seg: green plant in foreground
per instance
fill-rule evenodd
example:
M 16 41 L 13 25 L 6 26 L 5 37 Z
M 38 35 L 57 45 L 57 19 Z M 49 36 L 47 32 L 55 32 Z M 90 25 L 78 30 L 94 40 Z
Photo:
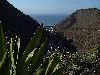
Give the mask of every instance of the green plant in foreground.
M 19 55 L 20 42 L 20 38 L 18 38 L 15 42 L 15 38 L 11 38 L 11 40 L 9 44 L 6 44 L 5 37 L 3 33 L 2 27 L 0 25 L 0 75 L 81 75 L 90 75 L 94 74 L 99 75 L 100 68 L 100 46 L 96 48 L 86 51 L 88 52 L 80 53 L 72 53 L 68 52 L 66 53 L 58 52 L 60 51 L 56 49 L 56 51 L 52 51 L 47 55 L 45 54 L 45 50 L 46 40 L 43 35 L 43 28 L 41 25 L 38 29 L 30 41 L 24 52 L 22 56 L 23 57 L 19 59 L 18 55 Z
M 19 41 L 15 42 L 13 38 L 11 38 L 11 42 L 10 42 L 9 46 L 6 46 L 5 36 L 4 36 L 1 25 L 0 27 L 0 75 L 13 75 L 11 74 L 16 75 L 62 75 L 63 71 L 67 68 L 66 66 L 68 65 L 61 65 L 60 63 L 60 59 L 61 55 L 55 55 L 57 54 L 52 55 L 49 57 L 44 59 L 44 55 L 46 40 L 43 41 L 42 37 L 43 35 L 43 30 L 42 26 L 39 27 L 34 36 L 33 36 L 25 50 L 25 52 L 24 52 L 22 57 L 20 61 L 18 58 L 19 50 Z M 43 42 L 40 41 L 42 40 Z

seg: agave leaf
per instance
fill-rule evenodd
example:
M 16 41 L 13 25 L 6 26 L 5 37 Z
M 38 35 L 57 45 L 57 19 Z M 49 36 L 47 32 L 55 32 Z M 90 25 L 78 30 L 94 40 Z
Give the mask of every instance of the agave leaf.
M 29 62 L 33 65 L 30 66 L 30 74 L 33 74 L 35 71 L 36 73 L 36 71 L 40 66 L 42 62 L 44 54 L 46 41 L 45 41 L 38 50 L 37 53 L 34 54 L 32 58 L 30 58 L 28 62 Z
M 44 54 L 46 41 L 41 45 L 41 47 L 40 48 L 35 50 L 35 53 L 33 50 L 33 56 L 28 58 L 29 59 L 25 59 L 27 60 L 23 63 L 22 61 L 21 65 L 22 63 L 22 68 L 21 72 L 22 70 L 21 75 L 34 75 L 34 74 L 36 71 L 40 66 L 41 65 Z M 28 67 L 30 66 L 29 71 L 28 73 Z M 31 64 L 31 66 L 29 65 Z
M 29 59 L 36 53 L 37 48 L 35 48 L 28 56 L 25 61 L 26 63 L 28 60 Z
M 42 73 L 44 75 L 45 75 L 45 73 L 49 63 L 49 59 L 48 57 L 41 67 L 43 69 L 44 69 Z
M 54 73 L 53 71 L 53 75 L 62 75 L 62 74 L 64 71 L 64 67 L 62 67 L 56 70 L 55 71 Z
M 32 58 L 34 54 L 34 52 L 35 54 L 37 49 L 35 48 L 28 56 L 25 61 L 26 62 L 21 62 L 17 67 L 17 74 L 20 75 L 30 75 L 28 71 L 28 67 L 29 67 L 31 60 L 32 62 Z M 33 60 L 34 60 L 34 59 L 33 58 Z M 22 70 L 19 70 L 20 69 Z
M 11 72 L 10 74 L 11 70 L 11 59 L 8 52 L 6 52 L 1 62 L 0 63 L 0 75 L 11 75 Z
M 18 52 L 19 54 L 18 48 L 19 50 L 17 43 L 18 42 L 15 42 L 14 38 L 13 41 L 13 47 L 14 53 L 13 52 L 14 61 L 15 65 L 17 61 L 18 63 Z
M 70 61 L 65 65 L 63 65 L 55 70 L 53 73 L 53 75 L 62 75 L 64 71 L 70 69 L 68 68 L 72 67 L 72 62 Z
M 58 63 L 54 69 L 53 72 L 54 72 L 59 69 L 60 65 L 60 63 Z
M 0 26 L 0 62 L 1 62 L 4 56 L 7 51 L 6 43 L 5 38 L 1 25 Z
M 7 48 L 5 38 L 1 25 L 0 26 L 0 75 L 10 75 L 10 71 L 11 67 L 10 60 L 7 53 Z
M 15 66 L 14 57 L 13 57 L 14 42 L 11 37 L 11 43 L 10 43 L 10 57 L 11 57 L 11 62 L 12 64 L 11 65 L 12 67 L 12 71 L 14 72 L 14 75 L 16 75 L 16 66 Z M 14 71 L 13 71 L 14 70 Z M 12 73 L 13 74 L 13 73 Z
M 12 75 L 10 74 L 11 68 L 11 61 L 9 56 L 8 55 L 7 53 L 5 60 L 5 61 L 0 69 L 0 75 Z
M 44 75 L 42 74 L 40 73 L 45 69 L 41 69 L 41 68 L 33 75 Z
M 30 62 L 32 62 L 32 59 L 33 61 L 36 57 L 34 56 L 36 56 L 38 52 L 38 49 L 41 45 L 41 40 L 42 36 L 43 28 L 41 25 L 33 37 L 30 41 L 27 47 L 26 48 L 26 49 L 22 58 L 22 60 L 20 64 L 18 64 L 17 70 L 17 74 L 21 73 L 19 74 L 22 75 L 29 75 L 29 72 L 27 72 L 28 68 L 26 67 L 29 67 L 30 64 L 34 64 Z M 32 51 L 33 51 L 33 56 L 32 57 L 28 57 Z M 18 70 L 21 69 L 21 71 Z M 35 50 L 36 48 L 37 50 Z
M 35 34 L 30 41 L 27 47 L 26 48 L 26 49 L 23 56 L 22 60 L 24 63 L 26 59 L 31 52 L 32 51 L 36 48 L 38 48 L 41 44 L 41 40 L 43 29 L 41 25 Z
M 0 63 L 0 69 L 1 69 L 5 62 L 7 53 L 6 52 L 1 62 Z
M 41 73 L 39 74 L 41 75 L 45 75 L 45 73 L 49 63 L 49 58 L 46 58 L 44 62 L 40 67 L 39 70 L 42 69 Z
M 60 56 L 54 56 L 54 58 L 50 60 L 50 61 L 46 70 L 46 71 L 45 75 L 51 75 L 52 74 L 54 69 L 56 66 L 60 61 Z

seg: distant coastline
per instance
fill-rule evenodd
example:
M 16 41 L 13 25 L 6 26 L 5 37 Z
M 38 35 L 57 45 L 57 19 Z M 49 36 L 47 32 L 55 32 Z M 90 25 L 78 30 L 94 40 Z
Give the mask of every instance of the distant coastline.
M 45 27 L 46 26 L 53 26 L 58 23 L 58 22 L 62 20 L 67 16 L 69 15 L 67 14 L 68 15 L 62 14 L 31 14 L 30 16 L 36 20 L 40 23 L 42 23 L 43 21 Z

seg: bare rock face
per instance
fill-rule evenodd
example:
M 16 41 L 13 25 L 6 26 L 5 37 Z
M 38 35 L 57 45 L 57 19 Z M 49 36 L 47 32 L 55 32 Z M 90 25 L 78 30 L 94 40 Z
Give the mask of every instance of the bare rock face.
M 96 47 L 99 43 L 100 45 L 100 10 L 95 8 L 90 8 L 88 9 L 83 9 L 77 10 L 62 21 L 55 26 L 54 28 L 55 32 L 58 32 L 64 34 L 65 37 L 67 37 L 67 39 L 73 39 L 74 43 L 74 44 L 77 48 L 79 52 L 80 52 Z

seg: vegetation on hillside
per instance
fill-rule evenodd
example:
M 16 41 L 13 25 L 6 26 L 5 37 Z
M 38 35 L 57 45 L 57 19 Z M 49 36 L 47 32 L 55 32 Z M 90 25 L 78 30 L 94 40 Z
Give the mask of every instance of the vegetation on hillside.
M 100 47 L 98 47 L 94 49 L 90 50 L 87 52 L 79 54 L 80 53 L 60 52 L 59 48 L 52 51 L 48 51 L 46 55 L 45 52 L 45 45 L 47 41 L 46 39 L 41 41 L 43 35 L 43 30 L 42 26 L 40 26 L 30 41 L 24 52 L 21 59 L 18 58 L 20 45 L 20 38 L 16 38 L 18 39 L 16 41 L 15 38 L 11 38 L 11 40 L 9 44 L 6 44 L 6 42 L 4 34 L 1 25 L 0 28 L 0 75 L 33 75 L 94 75 L 92 74 L 99 75 L 100 73 Z

